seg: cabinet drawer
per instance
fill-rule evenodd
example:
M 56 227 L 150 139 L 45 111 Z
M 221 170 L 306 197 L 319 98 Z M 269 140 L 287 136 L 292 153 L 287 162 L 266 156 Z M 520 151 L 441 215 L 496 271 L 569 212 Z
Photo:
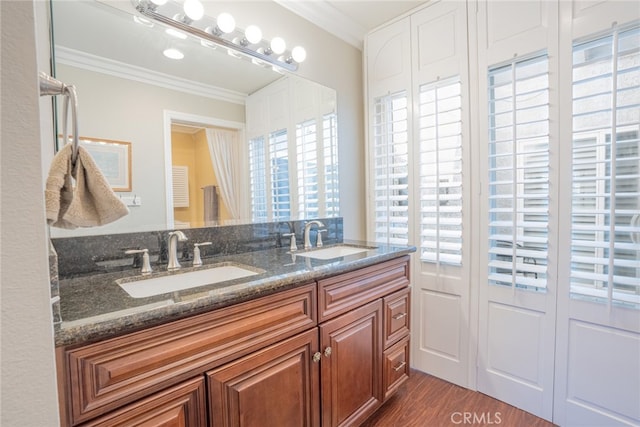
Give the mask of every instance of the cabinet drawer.
M 82 425 L 82 427 L 117 427 L 140 426 L 169 426 L 206 427 L 206 407 L 204 378 L 201 376 L 155 394 L 138 402 L 133 403 L 99 418 Z
M 409 336 L 408 336 L 386 350 L 385 349 L 383 360 L 383 374 L 384 396 L 384 400 L 388 399 L 409 377 Z
M 156 327 L 63 352 L 63 368 L 66 373 L 66 398 L 69 402 L 71 423 L 75 425 L 171 386 L 220 365 L 317 325 L 316 285 L 310 284 L 293 289 Z
M 318 281 L 318 287 L 319 321 L 321 322 L 351 310 L 357 307 L 393 292 L 409 286 L 409 255 L 351 272 Z
M 383 318 L 384 324 L 384 347 L 386 348 L 401 338 L 409 333 L 410 323 L 410 288 L 406 288 L 388 296 L 383 299 L 384 305 L 384 314 Z

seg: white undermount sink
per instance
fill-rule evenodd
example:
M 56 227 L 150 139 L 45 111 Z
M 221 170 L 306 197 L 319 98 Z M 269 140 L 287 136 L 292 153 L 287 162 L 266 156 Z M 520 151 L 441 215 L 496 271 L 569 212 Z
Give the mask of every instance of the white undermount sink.
M 205 266 L 200 269 L 186 272 L 179 272 L 172 274 L 154 277 L 143 277 L 136 280 L 124 279 L 117 280 L 116 283 L 133 298 L 142 298 L 214 284 L 231 280 L 248 277 L 262 273 L 264 270 L 237 264 L 228 263 L 209 266 Z
M 305 257 L 322 260 L 327 260 L 347 256 L 356 254 L 368 251 L 375 248 L 359 247 L 343 245 L 334 246 L 320 249 L 313 250 L 306 252 L 295 252 L 296 257 L 297 256 Z

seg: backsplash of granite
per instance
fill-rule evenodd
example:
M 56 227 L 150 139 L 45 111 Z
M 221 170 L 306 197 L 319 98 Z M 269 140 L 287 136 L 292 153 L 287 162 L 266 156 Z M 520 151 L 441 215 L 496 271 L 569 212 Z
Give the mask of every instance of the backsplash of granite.
M 148 249 L 152 267 L 156 271 L 162 270 L 167 264 L 168 230 L 159 231 L 61 238 L 51 238 L 57 257 L 57 266 L 58 278 L 62 280 L 80 276 L 140 268 L 141 256 L 127 255 L 123 252 L 129 249 Z M 212 242 L 212 245 L 200 247 L 202 259 L 218 256 L 282 247 L 289 248 L 290 238 L 282 235 L 295 232 L 298 248 L 302 247 L 305 220 L 295 220 L 264 223 L 185 229 L 182 230 L 189 240 L 178 244 L 179 261 L 185 263 L 193 259 L 194 243 Z M 339 217 L 318 219 L 324 224 L 327 231 L 322 238 L 325 244 L 339 243 L 343 241 L 343 219 Z M 311 231 L 311 240 L 315 246 L 317 230 L 314 226 Z
M 58 259 L 57 253 L 51 241 L 50 240 L 49 247 L 49 261 L 50 283 L 50 294 L 52 309 L 53 324 L 61 323 L 60 299 L 59 284 Z

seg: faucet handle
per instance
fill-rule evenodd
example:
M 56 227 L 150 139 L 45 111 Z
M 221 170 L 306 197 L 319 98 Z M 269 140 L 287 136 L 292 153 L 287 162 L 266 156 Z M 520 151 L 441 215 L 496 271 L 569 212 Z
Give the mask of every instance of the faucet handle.
M 207 246 L 212 244 L 212 242 L 208 241 L 210 242 L 195 243 L 194 246 L 194 253 L 193 266 L 199 266 L 203 265 L 200 252 L 200 246 Z
M 327 233 L 327 229 L 321 229 L 317 231 L 317 241 L 316 245 L 318 248 L 323 247 L 322 235 L 323 233 Z
M 295 233 L 288 233 L 281 236 L 286 237 L 291 237 L 290 248 L 290 252 L 294 252 L 297 251 L 296 237 Z
M 144 248 L 146 249 L 135 249 L 127 250 L 126 249 L 125 254 L 136 254 L 143 253 L 142 258 L 143 264 L 141 269 L 141 273 L 144 274 L 149 274 L 153 271 L 150 265 L 150 261 L 148 253 L 148 249 Z

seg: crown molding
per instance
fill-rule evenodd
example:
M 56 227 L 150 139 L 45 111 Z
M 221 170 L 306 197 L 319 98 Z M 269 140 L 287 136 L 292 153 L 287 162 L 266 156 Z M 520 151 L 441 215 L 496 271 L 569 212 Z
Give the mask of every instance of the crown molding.
M 237 104 L 245 105 L 247 94 L 197 82 L 166 74 L 145 68 L 136 66 L 56 45 L 55 50 L 55 58 L 56 62 L 67 65 L 100 73 L 153 85 L 190 94 Z
M 360 50 L 363 50 L 363 37 L 367 30 L 354 20 L 346 16 L 333 6 L 327 0 L 306 1 L 284 0 L 273 0 L 279 5 L 298 15 L 337 37 Z

